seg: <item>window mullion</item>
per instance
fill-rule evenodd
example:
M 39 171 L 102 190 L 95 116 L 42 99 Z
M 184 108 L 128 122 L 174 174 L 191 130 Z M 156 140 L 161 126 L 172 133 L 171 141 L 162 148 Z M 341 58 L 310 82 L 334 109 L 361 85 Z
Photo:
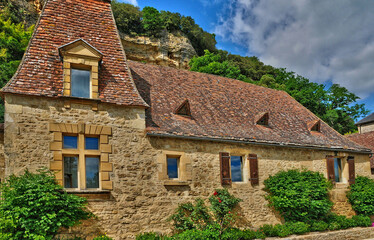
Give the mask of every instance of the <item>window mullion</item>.
M 86 176 L 85 169 L 85 159 L 84 142 L 84 134 L 79 134 L 78 146 L 79 156 L 79 168 L 80 178 L 79 176 L 80 182 L 80 189 L 86 189 L 86 179 L 85 174 Z

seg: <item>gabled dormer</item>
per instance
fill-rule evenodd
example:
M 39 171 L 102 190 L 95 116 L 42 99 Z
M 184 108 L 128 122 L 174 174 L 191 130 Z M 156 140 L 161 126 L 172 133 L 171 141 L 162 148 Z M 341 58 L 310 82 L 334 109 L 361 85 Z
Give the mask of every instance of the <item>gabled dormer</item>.
M 315 120 L 313 121 L 308 123 L 308 128 L 310 132 L 321 132 L 321 121 L 319 120 Z
M 99 63 L 104 55 L 94 47 L 82 39 L 78 39 L 59 48 L 59 52 L 62 58 L 63 64 L 64 79 L 63 90 L 63 95 L 68 96 L 82 98 L 90 98 L 95 99 L 99 98 L 98 87 Z

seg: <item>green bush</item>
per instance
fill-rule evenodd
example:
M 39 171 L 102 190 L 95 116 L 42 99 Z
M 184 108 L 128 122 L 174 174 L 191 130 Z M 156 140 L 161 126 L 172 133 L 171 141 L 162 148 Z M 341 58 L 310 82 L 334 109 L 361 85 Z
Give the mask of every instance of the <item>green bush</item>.
M 292 234 L 298 234 L 298 235 L 306 233 L 310 231 L 310 225 L 306 223 L 302 222 L 289 222 L 284 225 L 287 226 L 291 233 Z
M 267 224 L 264 225 L 259 228 L 259 231 L 263 233 L 265 236 L 270 237 L 274 237 L 278 236 L 278 234 L 276 230 L 273 225 Z
M 136 240 L 168 240 L 173 239 L 165 236 L 163 236 L 157 233 L 149 232 L 150 233 L 146 233 L 140 234 L 136 236 Z
M 366 216 L 362 216 L 358 215 L 359 216 L 353 216 L 352 219 L 353 219 L 355 223 L 355 227 L 368 227 L 372 226 L 372 223 L 370 217 Z
M 265 237 L 265 235 L 263 233 L 251 230 L 243 230 L 232 228 L 234 229 L 229 229 L 222 234 L 221 239 L 222 240 L 243 240 L 260 239 L 264 239 Z
M 62 187 L 57 184 L 53 173 L 46 170 L 41 170 L 35 174 L 26 170 L 23 175 L 19 176 L 11 175 L 6 182 L 0 185 L 0 189 L 2 197 L 0 201 L 0 239 L 51 239 L 56 235 L 57 231 L 60 227 L 70 227 L 79 224 L 80 220 L 89 218 L 93 216 L 86 208 L 86 199 L 74 195 L 70 195 L 62 191 Z
M 311 223 L 310 231 L 324 231 L 328 229 L 329 224 L 323 221 L 315 221 Z
M 111 240 L 113 239 L 105 235 L 103 235 L 101 236 L 96 237 L 92 240 Z
M 307 222 L 321 219 L 329 213 L 333 204 L 329 199 L 328 195 L 328 191 L 332 186 L 330 182 L 319 172 L 294 170 L 287 171 L 282 171 L 273 176 L 271 176 L 264 181 L 265 189 L 269 194 L 265 197 L 269 201 L 269 205 L 279 211 L 286 221 L 294 221 Z
M 347 197 L 352 206 L 353 210 L 358 214 L 367 216 L 374 215 L 374 182 L 373 180 L 366 177 L 358 176 L 355 181 L 355 183 L 350 186 L 350 190 L 347 193 Z
M 221 233 L 227 228 L 231 227 L 235 220 L 236 216 L 234 209 L 238 204 L 242 200 L 235 197 L 228 192 L 227 189 L 217 189 L 214 193 L 209 199 L 210 205 L 210 210 L 206 207 L 202 199 L 197 199 L 195 204 L 190 203 L 180 204 L 176 211 L 170 218 L 173 222 L 175 229 L 179 231 L 193 230 L 195 229 L 200 230 L 204 230 L 208 227 L 215 226 L 219 226 L 220 228 L 219 232 Z M 197 234 L 201 234 L 197 230 Z

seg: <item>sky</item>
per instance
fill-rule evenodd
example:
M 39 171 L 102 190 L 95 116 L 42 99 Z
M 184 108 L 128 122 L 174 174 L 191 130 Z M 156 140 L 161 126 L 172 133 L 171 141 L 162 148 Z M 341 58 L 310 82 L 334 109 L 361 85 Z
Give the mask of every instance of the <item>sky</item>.
M 191 0 L 187 1 L 165 0 L 120 0 L 140 7 L 151 6 L 161 10 L 181 13 L 186 16 L 190 16 L 206 31 L 216 34 L 217 48 L 245 56 L 257 56 L 263 63 L 277 67 L 283 67 L 309 79 L 314 82 L 330 85 L 334 83 L 340 84 L 361 98 L 357 103 L 365 103 L 367 109 L 374 113 L 374 1 L 366 0 L 230 0 Z

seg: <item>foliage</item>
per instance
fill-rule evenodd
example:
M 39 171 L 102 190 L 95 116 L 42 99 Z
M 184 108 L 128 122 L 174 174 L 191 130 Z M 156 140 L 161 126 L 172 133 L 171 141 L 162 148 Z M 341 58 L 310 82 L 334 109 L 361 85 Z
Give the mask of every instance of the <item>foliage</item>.
M 74 195 L 70 195 L 62 191 L 62 187 L 56 183 L 53 173 L 46 170 L 41 170 L 37 173 L 32 173 L 26 170 L 23 175 L 19 176 L 11 175 L 6 182 L 1 184 L 0 188 L 2 197 L 0 201 L 0 239 L 30 239 L 52 239 L 60 227 L 70 227 L 79 224 L 79 220 L 91 218 L 92 214 L 86 209 L 86 199 Z
M 162 29 L 164 29 L 164 23 L 160 13 L 158 10 L 152 7 L 144 7 L 142 11 L 143 21 L 143 26 L 146 32 L 147 31 L 150 35 L 154 36 L 158 36 L 156 35 L 161 32 Z
M 213 228 L 218 227 L 220 235 L 225 229 L 230 227 L 235 221 L 236 216 L 234 212 L 235 208 L 241 200 L 235 197 L 228 192 L 227 189 L 217 189 L 214 193 L 209 199 L 210 205 L 210 210 L 206 207 L 202 199 L 197 199 L 195 204 L 189 203 L 179 205 L 176 211 L 169 219 L 173 221 L 175 229 L 179 231 L 194 230 L 204 230 L 208 228 Z
M 357 214 L 361 214 L 367 216 L 374 215 L 374 182 L 373 180 L 368 178 L 368 177 L 359 176 L 355 179 L 355 183 L 350 186 L 350 189 L 347 193 L 347 197 L 352 206 L 353 210 L 355 210 Z
M 307 222 L 313 220 L 318 220 L 326 216 L 330 211 L 333 203 L 329 200 L 328 193 L 329 188 L 331 188 L 331 184 L 320 172 L 293 170 L 282 171 L 273 176 L 271 176 L 264 181 L 265 189 L 269 194 L 265 197 L 269 201 L 269 205 L 275 208 L 284 217 L 286 221 L 294 221 Z
M 308 79 L 282 68 L 278 69 L 265 65 L 255 57 L 245 57 L 230 54 L 226 51 L 218 50 L 215 54 L 205 50 L 205 56 L 195 57 L 190 61 L 191 71 L 203 72 L 233 78 L 262 86 L 285 91 L 290 95 L 336 130 L 342 134 L 356 131 L 356 127 L 353 122 L 360 117 L 366 116 L 368 112 L 365 108 L 364 104 L 354 104 L 359 98 L 354 94 L 348 91 L 347 89 L 336 84 L 327 89 L 324 85 L 311 82 Z
M 34 5 L 32 1 L 22 0 L 0 0 L 0 13 L 1 17 L 0 17 L 2 20 L 6 20 L 10 19 L 12 23 L 18 24 L 20 23 L 25 25 L 25 26 L 29 27 L 35 24 L 39 16 L 37 10 Z M 45 5 L 44 4 L 46 0 L 40 0 L 41 5 Z
M 243 80 L 245 80 L 245 76 L 240 74 L 240 69 L 227 61 L 221 61 L 221 56 L 217 54 L 209 52 L 208 50 L 205 50 L 205 55 L 200 57 L 194 57 L 190 60 L 189 64 L 191 68 L 189 69 L 192 71 L 207 73 L 232 78 Z
M 139 34 L 144 32 L 144 30 L 142 22 L 142 14 L 139 8 L 134 6 L 130 4 L 124 4 L 114 0 L 111 4 L 114 17 L 115 17 L 116 24 L 119 31 L 126 34 L 134 35 Z
M 203 199 L 197 199 L 194 206 L 192 203 L 187 203 L 179 205 L 175 213 L 170 218 L 170 220 L 173 220 L 175 229 L 181 231 L 193 229 L 204 229 L 208 225 L 212 223 L 212 220 L 207 207 L 205 205 Z
M 113 239 L 105 235 L 101 235 L 101 236 L 96 237 L 92 240 L 111 240 Z

